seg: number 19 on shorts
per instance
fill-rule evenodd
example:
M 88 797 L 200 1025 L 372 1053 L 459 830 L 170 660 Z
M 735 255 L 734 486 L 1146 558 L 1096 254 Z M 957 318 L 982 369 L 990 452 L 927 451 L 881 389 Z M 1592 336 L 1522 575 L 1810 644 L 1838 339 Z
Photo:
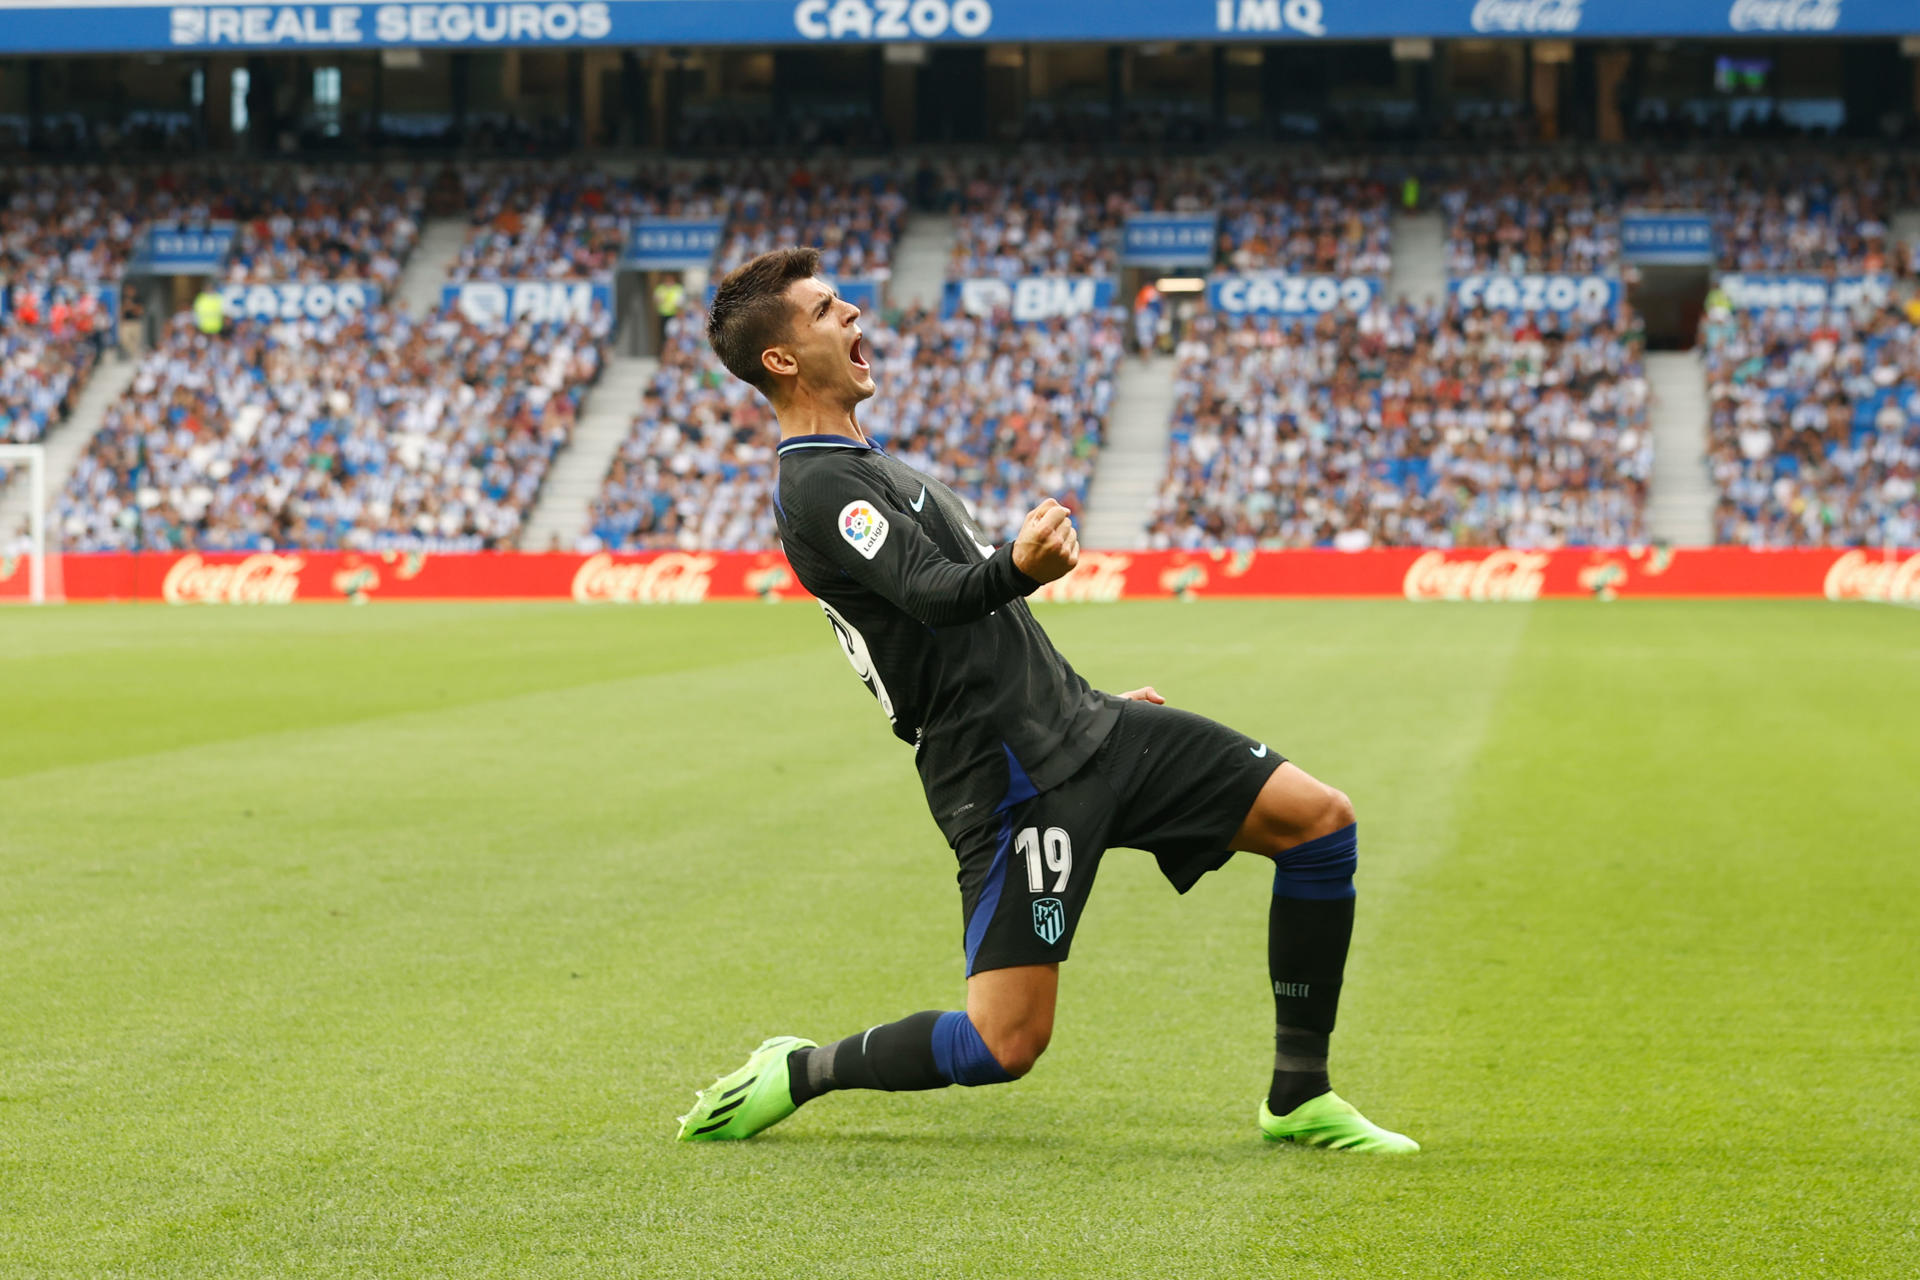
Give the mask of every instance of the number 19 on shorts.
M 1060 893 L 1065 890 L 1072 867 L 1071 837 L 1060 827 L 1048 827 L 1043 834 L 1037 827 L 1028 827 L 1020 830 L 1014 838 L 1015 851 L 1025 858 L 1030 892 L 1047 892 L 1047 872 L 1056 876 L 1051 892 Z

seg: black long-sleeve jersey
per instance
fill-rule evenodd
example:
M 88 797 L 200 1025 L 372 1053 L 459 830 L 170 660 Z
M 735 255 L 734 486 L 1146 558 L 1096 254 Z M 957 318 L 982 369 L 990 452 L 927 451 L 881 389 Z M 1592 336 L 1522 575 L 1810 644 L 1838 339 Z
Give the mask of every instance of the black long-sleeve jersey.
M 1093 755 L 1117 721 L 1119 700 L 1092 690 L 1054 647 L 1023 599 L 1040 585 L 1013 565 L 1012 544 L 991 548 L 953 490 L 864 442 L 835 434 L 792 437 L 781 443 L 775 499 L 777 523 L 787 557 L 802 584 L 819 600 L 854 671 L 877 698 L 897 737 L 916 746 L 916 761 L 934 818 L 950 840 L 1014 802 L 1064 782 Z

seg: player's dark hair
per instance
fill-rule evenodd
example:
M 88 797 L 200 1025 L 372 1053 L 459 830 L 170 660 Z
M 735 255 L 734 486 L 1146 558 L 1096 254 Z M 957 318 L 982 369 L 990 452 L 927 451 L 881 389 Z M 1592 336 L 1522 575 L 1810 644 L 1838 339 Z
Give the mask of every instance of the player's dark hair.
M 795 311 L 784 295 L 794 281 L 811 277 L 818 272 L 821 256 L 815 247 L 777 249 L 757 256 L 728 273 L 720 283 L 710 306 L 707 327 L 708 342 L 730 373 L 765 393 L 771 393 L 772 380 L 761 359 L 763 351 L 788 337 Z

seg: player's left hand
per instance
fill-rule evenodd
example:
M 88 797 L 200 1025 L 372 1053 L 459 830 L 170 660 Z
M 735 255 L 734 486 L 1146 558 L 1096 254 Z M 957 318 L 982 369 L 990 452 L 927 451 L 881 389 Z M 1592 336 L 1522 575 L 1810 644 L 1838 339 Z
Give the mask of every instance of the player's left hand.
M 1164 705 L 1166 701 L 1151 685 L 1117 695 L 1125 699 L 1148 702 L 1158 705 Z

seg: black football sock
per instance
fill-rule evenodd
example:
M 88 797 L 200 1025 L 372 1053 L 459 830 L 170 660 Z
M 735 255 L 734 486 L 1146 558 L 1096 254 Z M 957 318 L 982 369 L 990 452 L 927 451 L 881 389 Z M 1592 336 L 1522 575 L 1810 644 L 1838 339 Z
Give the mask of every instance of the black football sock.
M 899 1092 L 939 1089 L 956 1083 L 967 1086 L 1005 1082 L 1012 1079 L 990 1053 L 966 1013 L 925 1011 L 813 1049 L 795 1050 L 789 1057 L 789 1087 L 795 1106 L 837 1089 L 864 1089 Z
M 1356 862 L 1357 828 L 1350 826 L 1295 848 L 1276 858 L 1275 893 L 1270 907 L 1269 964 L 1276 1009 L 1276 1052 L 1268 1108 L 1275 1116 L 1285 1115 L 1310 1099 L 1331 1091 L 1327 1065 L 1330 1036 L 1334 1028 L 1354 917 L 1353 870 Z

